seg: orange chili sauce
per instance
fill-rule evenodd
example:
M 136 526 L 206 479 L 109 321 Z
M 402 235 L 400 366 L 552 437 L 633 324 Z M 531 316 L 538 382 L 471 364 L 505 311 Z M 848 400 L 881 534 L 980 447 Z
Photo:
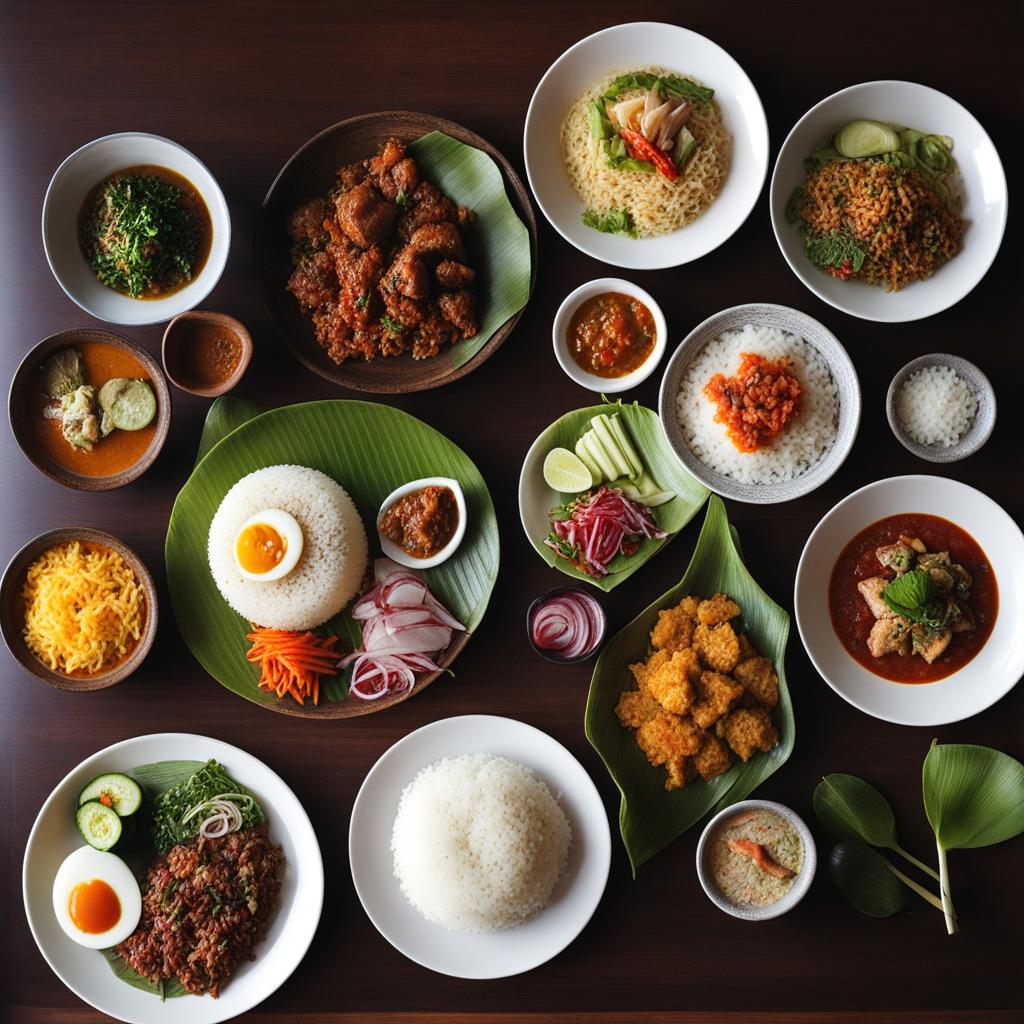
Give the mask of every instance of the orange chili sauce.
M 631 373 L 643 364 L 652 353 L 656 338 L 656 327 L 652 313 L 643 303 L 629 295 L 616 292 L 609 292 L 594 296 L 581 304 L 572 317 L 567 334 L 568 349 L 576 363 L 585 371 L 604 378 L 618 378 Z
M 198 320 L 181 320 L 174 329 L 181 333 L 169 368 L 176 379 L 193 388 L 206 388 L 217 387 L 230 379 L 237 369 L 242 356 L 242 343 L 232 329 L 217 323 Z

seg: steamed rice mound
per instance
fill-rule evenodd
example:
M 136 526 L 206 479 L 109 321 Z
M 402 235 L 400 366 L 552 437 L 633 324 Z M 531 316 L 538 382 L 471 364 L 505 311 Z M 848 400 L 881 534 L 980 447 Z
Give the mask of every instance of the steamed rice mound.
M 524 765 L 490 754 L 474 754 L 443 759 L 423 769 L 402 793 L 392 832 L 394 871 L 405 897 L 425 918 L 451 931 L 488 932 L 519 925 L 545 908 L 566 865 L 571 838 L 570 824 L 549 788 Z
M 279 464 L 258 470 L 240 479 L 226 494 L 211 523 L 208 542 L 208 560 L 215 584 L 230 607 L 255 625 L 285 630 L 305 630 L 315 628 L 341 611 L 359 591 L 368 566 L 367 536 L 355 505 L 343 488 L 327 475 L 306 467 Z M 296 568 L 278 581 L 254 581 L 243 578 L 235 561 L 233 547 L 237 532 L 252 515 L 268 509 L 280 509 L 293 515 L 303 531 L 303 552 Z

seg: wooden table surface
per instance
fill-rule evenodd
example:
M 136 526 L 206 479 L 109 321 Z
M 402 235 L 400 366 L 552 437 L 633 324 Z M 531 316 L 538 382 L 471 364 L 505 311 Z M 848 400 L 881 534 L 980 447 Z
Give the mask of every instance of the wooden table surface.
M 319 836 L 327 871 L 325 907 L 314 944 L 293 977 L 245 1021 L 271 1022 L 603 1022 L 1019 1021 L 1022 842 L 950 857 L 962 932 L 951 939 L 930 907 L 880 922 L 853 912 L 822 871 L 801 907 L 776 922 L 750 926 L 718 913 L 699 889 L 692 862 L 699 829 L 689 832 L 632 878 L 616 833 L 608 891 L 589 926 L 563 954 L 528 975 L 492 982 L 461 981 L 433 974 L 407 961 L 378 935 L 358 904 L 345 859 L 350 806 L 367 769 L 393 742 L 438 717 L 487 712 L 526 720 L 566 744 L 594 777 L 615 827 L 618 794 L 582 732 L 589 666 L 554 668 L 531 653 L 523 635 L 528 601 L 561 579 L 536 556 L 521 533 L 516 504 L 517 477 L 528 444 L 555 417 L 592 399 L 559 371 L 550 348 L 550 322 L 560 300 L 577 284 L 610 271 L 564 244 L 540 214 L 539 279 L 528 310 L 507 344 L 478 371 L 448 387 L 392 401 L 452 437 L 484 470 L 499 514 L 503 559 L 488 615 L 449 679 L 382 715 L 320 723 L 271 714 L 230 694 L 205 675 L 175 634 L 161 556 L 170 507 L 191 466 L 207 403 L 175 392 L 172 434 L 155 466 L 138 482 L 109 494 L 77 494 L 43 478 L 20 453 L 7 426 L 0 444 L 0 559 L 45 529 L 68 525 L 107 527 L 141 553 L 158 581 L 163 612 L 155 648 L 137 677 L 109 690 L 80 696 L 48 689 L 0 654 L 0 910 L 0 1002 L 12 1022 L 74 1024 L 103 1020 L 58 983 L 33 944 L 21 907 L 21 861 L 27 835 L 42 801 L 65 773 L 101 746 L 148 731 L 195 730 L 244 747 L 280 773 L 303 800 Z M 48 180 L 63 157 L 89 139 L 120 130 L 146 130 L 178 140 L 209 165 L 227 196 L 233 220 L 232 252 L 223 280 L 204 305 L 240 317 L 252 329 L 257 355 L 237 394 L 275 404 L 345 396 L 287 356 L 264 315 L 250 275 L 249 253 L 260 200 L 278 169 L 298 146 L 323 127 L 358 113 L 407 107 L 449 117 L 483 134 L 522 171 L 521 128 L 533 87 L 550 63 L 579 37 L 622 20 L 674 20 L 709 36 L 735 56 L 753 79 L 768 113 L 773 158 L 790 127 L 811 105 L 842 86 L 879 78 L 905 78 L 947 90 L 981 119 L 1014 175 L 1021 92 L 1013 71 L 1020 58 L 1020 21 L 1009 5 L 981 0 L 967 7 L 906 0 L 890 6 L 696 1 L 686 5 L 590 3 L 389 4 L 385 7 L 302 3 L 48 4 L 0 5 L 0 377 L 8 380 L 26 349 L 51 332 L 96 323 L 65 297 L 47 269 L 40 240 L 40 208 Z M 1024 508 L 1013 401 L 1021 380 L 1020 281 L 1013 216 L 1001 254 L 983 282 L 956 307 L 930 320 L 886 327 L 850 318 L 817 301 L 787 268 L 771 234 L 766 187 L 746 225 L 716 252 L 679 270 L 628 274 L 662 303 L 674 339 L 718 309 L 753 300 L 790 304 L 821 320 L 845 344 L 860 373 L 865 408 L 857 444 L 843 469 L 816 493 L 781 507 L 729 505 L 755 576 L 775 599 L 791 609 L 794 570 L 808 531 L 838 499 L 878 477 L 937 471 L 894 444 L 884 419 L 884 392 L 893 373 L 914 355 L 953 351 L 976 361 L 996 384 L 1003 411 L 992 439 L 978 456 L 941 472 L 985 490 L 1019 520 Z M 813 671 L 793 627 L 786 661 L 799 733 L 793 757 L 757 794 L 790 804 L 816 828 L 809 798 L 822 773 L 847 770 L 873 779 L 894 802 L 904 845 L 928 859 L 933 851 L 920 800 L 920 765 L 931 739 L 984 743 L 1023 757 L 1024 687 L 972 720 L 937 729 L 912 729 L 875 721 L 844 703 Z M 700 521 L 604 601 L 613 631 L 681 577 Z M 162 327 L 122 331 L 158 354 Z M 656 404 L 657 374 L 629 397 Z

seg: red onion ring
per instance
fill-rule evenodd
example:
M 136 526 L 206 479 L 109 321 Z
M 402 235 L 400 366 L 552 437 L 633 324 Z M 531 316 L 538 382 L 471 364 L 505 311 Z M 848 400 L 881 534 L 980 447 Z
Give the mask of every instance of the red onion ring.
M 590 594 L 578 589 L 562 588 L 538 598 L 531 606 L 528 617 L 529 636 L 535 649 L 548 659 L 568 662 L 582 659 L 594 652 L 603 639 L 606 628 L 606 617 L 600 605 Z

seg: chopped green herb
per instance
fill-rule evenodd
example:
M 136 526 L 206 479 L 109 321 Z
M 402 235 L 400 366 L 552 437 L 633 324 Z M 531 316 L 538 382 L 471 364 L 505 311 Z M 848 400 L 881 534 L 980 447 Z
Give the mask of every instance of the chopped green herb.
M 403 188 L 400 188 L 396 196 L 395 201 L 396 205 L 400 207 L 405 207 L 409 202 L 411 197 L 407 190 Z
M 806 237 L 806 255 L 809 261 L 820 268 L 829 268 L 842 269 L 848 260 L 851 275 L 860 272 L 867 254 L 856 241 L 848 235 L 839 232 L 827 235 Z
M 400 334 L 404 329 L 403 325 L 386 315 L 384 315 L 380 318 L 380 322 L 384 328 L 393 334 Z
M 358 309 L 364 308 L 368 303 L 370 296 L 368 291 L 364 291 L 358 298 L 355 303 L 355 307 Z
M 591 209 L 586 210 L 583 215 L 583 225 L 605 233 L 617 234 L 636 239 L 639 235 L 631 215 L 627 210 L 614 207 L 603 214 Z

